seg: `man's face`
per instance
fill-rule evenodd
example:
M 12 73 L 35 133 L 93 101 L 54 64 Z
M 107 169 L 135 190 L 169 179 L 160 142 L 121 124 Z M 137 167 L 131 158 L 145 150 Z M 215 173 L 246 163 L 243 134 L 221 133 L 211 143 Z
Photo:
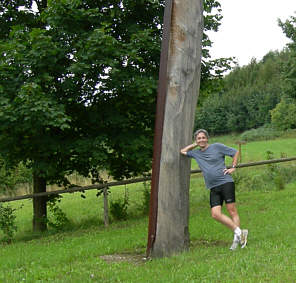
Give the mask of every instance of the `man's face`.
M 196 137 L 196 141 L 197 145 L 201 148 L 203 148 L 207 147 L 208 143 L 208 139 L 205 134 L 201 132 L 202 133 L 199 133 Z

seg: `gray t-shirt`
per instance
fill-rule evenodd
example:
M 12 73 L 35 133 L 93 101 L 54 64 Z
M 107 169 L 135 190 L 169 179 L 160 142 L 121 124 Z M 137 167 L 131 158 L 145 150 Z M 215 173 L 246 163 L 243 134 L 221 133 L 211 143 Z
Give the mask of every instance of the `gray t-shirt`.
M 200 149 L 188 151 L 187 156 L 195 159 L 199 166 L 203 174 L 205 180 L 206 188 L 210 189 L 228 182 L 234 182 L 230 174 L 224 175 L 223 171 L 226 167 L 225 162 L 225 156 L 229 156 L 233 157 L 237 151 L 235 148 L 228 147 L 223 144 L 219 143 L 215 143 L 209 145 L 205 151 L 201 151 Z

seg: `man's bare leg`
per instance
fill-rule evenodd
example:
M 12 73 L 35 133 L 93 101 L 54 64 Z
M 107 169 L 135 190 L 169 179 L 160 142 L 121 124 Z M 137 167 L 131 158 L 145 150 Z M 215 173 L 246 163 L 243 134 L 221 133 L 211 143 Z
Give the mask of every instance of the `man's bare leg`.
M 235 223 L 233 220 L 233 219 L 222 213 L 221 208 L 223 208 L 219 205 L 220 206 L 215 206 L 211 208 L 211 214 L 212 218 L 226 226 L 233 231 L 238 227 L 237 222 Z M 237 217 L 235 217 L 236 222 L 237 221 Z M 239 219 L 238 217 L 238 221 L 239 223 Z
M 239 226 L 240 228 L 240 220 L 237 210 L 235 203 L 229 203 L 225 205 L 227 206 L 226 207 L 229 214 L 232 220 L 238 228 Z

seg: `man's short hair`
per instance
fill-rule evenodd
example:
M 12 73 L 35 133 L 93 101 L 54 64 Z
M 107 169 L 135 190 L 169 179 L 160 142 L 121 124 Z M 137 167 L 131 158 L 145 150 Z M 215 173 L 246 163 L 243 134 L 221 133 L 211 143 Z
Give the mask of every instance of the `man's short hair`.
M 197 130 L 194 134 L 194 141 L 199 133 L 204 133 L 206 135 L 207 139 L 209 139 L 209 135 L 207 131 L 203 129 L 201 129 Z

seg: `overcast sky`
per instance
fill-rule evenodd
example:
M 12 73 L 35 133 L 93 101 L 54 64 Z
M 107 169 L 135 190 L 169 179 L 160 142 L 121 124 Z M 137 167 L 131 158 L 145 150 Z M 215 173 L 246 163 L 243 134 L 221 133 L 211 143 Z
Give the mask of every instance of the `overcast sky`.
M 217 33 L 210 34 L 211 39 L 214 43 L 210 52 L 213 58 L 228 57 L 236 56 L 239 66 L 247 65 L 253 57 L 257 59 L 257 61 L 261 60 L 263 56 L 271 50 L 282 50 L 285 45 L 289 41 L 285 36 L 278 24 L 276 19 L 280 18 L 283 22 L 291 16 L 296 16 L 296 0 L 283 0 L 279 1 L 273 0 L 218 0 L 221 5 L 223 18 L 222 23 Z

